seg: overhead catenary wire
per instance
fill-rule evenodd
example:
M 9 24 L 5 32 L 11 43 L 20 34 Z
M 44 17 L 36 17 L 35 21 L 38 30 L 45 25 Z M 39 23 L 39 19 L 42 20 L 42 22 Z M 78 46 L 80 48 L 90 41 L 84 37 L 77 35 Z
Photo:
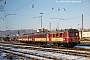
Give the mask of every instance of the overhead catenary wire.
M 29 4 L 35 0 L 33 0 L 29 2 L 20 7 L 15 10 L 10 13 L 12 13 L 20 9 Z
M 8 14 L 5 15 L 3 19 L 7 17 L 5 16 L 7 16 L 15 12 L 29 4 L 33 2 L 35 0 L 30 0 L 32 1 L 28 2 L 20 7 L 16 9 Z M 4 4 L 6 4 L 6 0 L 5 0 Z M 33 7 L 34 9 L 34 4 Z M 14 24 L 9 24 L 12 25 Z M 15 13 L 15 15 L 16 15 L 16 14 Z
M 12 13 L 22 8 L 24 5 L 23 6 L 19 8 L 12 12 Z M 57 11 L 59 10 L 48 13 L 50 14 L 51 14 L 55 12 L 59 12 Z M 49 14 L 47 13 L 43 15 L 47 15 Z M 63 9 L 66 10 L 67 10 L 67 8 Z M 62 14 L 66 13 L 68 12 L 65 12 Z M 72 8 L 74 6 L 73 4 Z M 79 4 L 81 4 L 80 2 Z M 78 5 L 77 3 L 76 5 Z M 70 8 L 69 6 L 68 8 Z M 83 3 L 84 3 L 84 2 L 83 1 Z M 27 4 L 26 3 L 26 5 L 27 5 Z M 33 5 L 32 4 L 32 6 L 33 6 Z M 72 10 L 71 9 L 71 11 L 72 11 Z
M 58 11 L 54 11 L 50 13 L 56 12 Z M 76 4 L 75 3 L 75 5 L 76 5 Z M 66 12 L 65 11 L 65 13 L 66 13 Z
M 69 11 L 68 10 L 66 11 L 66 9 L 70 8 L 74 6 L 75 6 L 88 2 L 89 0 L 85 1 L 83 1 L 83 2 L 72 5 L 64 8 L 63 9 L 63 10 L 67 12 L 63 12 L 62 14 L 61 14 L 58 16 L 63 15 L 65 14 L 73 11 L 77 9 L 75 8 Z M 58 12 L 58 10 L 57 11 L 49 12 L 51 13 L 44 14 L 44 15 L 48 16 L 46 15 Z M 50 18 L 51 18 L 51 17 L 50 16 Z

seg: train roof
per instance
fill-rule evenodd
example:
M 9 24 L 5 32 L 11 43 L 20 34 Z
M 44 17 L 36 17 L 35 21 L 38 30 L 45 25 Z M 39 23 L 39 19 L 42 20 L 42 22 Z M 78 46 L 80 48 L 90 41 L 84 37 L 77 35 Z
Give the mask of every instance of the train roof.
M 48 33 L 52 34 L 57 33 L 70 32 L 78 32 L 78 30 L 76 29 L 63 29 L 55 31 L 43 32 L 37 32 L 33 33 L 25 34 L 25 36 L 27 35 L 31 35 L 44 34 L 50 34 Z
M 57 31 L 62 32 L 78 32 L 78 30 L 76 29 L 64 29 L 62 30 L 62 29 Z
M 76 29 L 64 29 L 62 30 L 63 29 L 55 31 L 43 32 L 39 32 L 33 33 L 30 35 L 35 34 L 37 35 L 38 34 L 45 34 L 54 33 L 58 33 L 69 32 L 78 32 L 78 30 Z

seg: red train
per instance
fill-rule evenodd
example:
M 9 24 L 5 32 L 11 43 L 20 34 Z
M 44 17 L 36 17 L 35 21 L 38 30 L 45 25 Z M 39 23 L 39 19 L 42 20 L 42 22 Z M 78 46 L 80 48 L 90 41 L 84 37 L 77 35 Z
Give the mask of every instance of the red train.
M 43 44 L 48 44 L 46 43 L 52 44 L 53 42 L 54 45 L 58 45 L 58 46 L 62 44 L 66 46 L 70 46 L 68 47 L 73 46 L 74 46 L 80 43 L 79 38 L 80 40 L 79 35 L 79 31 L 76 29 L 64 29 L 66 30 L 54 31 L 48 32 L 44 32 L 32 33 L 28 35 L 23 35 L 18 37 L 18 41 L 31 43 L 35 43 L 38 44 L 36 43 Z

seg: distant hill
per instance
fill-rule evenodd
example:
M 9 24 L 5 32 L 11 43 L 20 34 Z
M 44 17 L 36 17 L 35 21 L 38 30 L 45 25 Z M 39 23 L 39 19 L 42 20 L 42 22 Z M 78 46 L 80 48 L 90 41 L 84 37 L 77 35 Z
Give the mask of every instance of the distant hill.
M 9 35 L 10 36 L 14 36 L 18 34 L 19 32 L 19 35 L 31 33 L 35 32 L 38 30 L 29 29 L 24 29 L 20 30 L 12 30 L 0 31 L 0 37 Z M 90 31 L 90 29 L 84 29 L 84 31 Z M 44 29 L 42 30 L 44 31 L 48 31 L 50 30 Z M 40 31 L 41 31 L 41 29 L 37 29 Z M 53 31 L 53 30 L 52 29 L 52 31 Z M 81 31 L 81 30 L 80 29 L 80 31 Z
M 36 30 L 30 29 L 23 29 L 21 30 L 12 30 L 0 31 L 0 37 L 10 35 L 10 36 L 14 36 L 19 33 L 20 35 L 29 33 L 36 32 Z

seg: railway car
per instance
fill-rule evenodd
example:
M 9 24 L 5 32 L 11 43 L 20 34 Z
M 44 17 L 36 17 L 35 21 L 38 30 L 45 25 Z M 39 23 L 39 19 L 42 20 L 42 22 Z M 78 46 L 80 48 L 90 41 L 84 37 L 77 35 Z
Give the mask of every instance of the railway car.
M 79 33 L 81 39 L 80 40 L 80 44 L 83 45 L 90 45 L 90 31 L 83 31 L 82 34 L 82 39 L 81 36 L 81 30 Z
M 18 39 L 18 41 L 31 43 L 35 43 L 38 44 L 36 43 L 45 44 L 51 44 L 58 45 L 58 46 L 62 44 L 66 46 L 74 46 L 80 43 L 79 38 L 80 40 L 79 35 L 79 31 L 75 29 L 66 29 L 62 30 L 54 31 L 48 32 L 44 32 L 32 33 L 28 35 L 19 36 Z

